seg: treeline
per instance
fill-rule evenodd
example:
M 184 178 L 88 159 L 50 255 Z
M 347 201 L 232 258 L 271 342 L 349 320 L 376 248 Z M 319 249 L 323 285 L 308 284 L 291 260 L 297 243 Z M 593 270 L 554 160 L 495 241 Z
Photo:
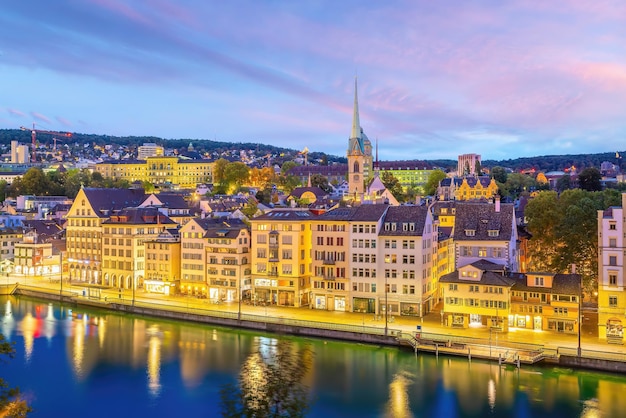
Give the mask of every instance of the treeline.
M 132 152 L 145 143 L 155 143 L 164 147 L 180 150 L 186 149 L 191 142 L 195 151 L 200 153 L 219 154 L 231 151 L 253 150 L 258 158 L 269 154 L 273 157 L 272 161 L 280 164 L 284 161 L 293 159 L 300 151 L 265 144 L 249 142 L 222 142 L 213 140 L 184 138 L 180 139 L 167 139 L 151 136 L 115 136 L 79 133 L 72 133 L 72 137 L 62 142 L 66 144 L 92 144 L 100 146 L 109 145 L 116 145 L 126 147 Z M 9 145 L 13 139 L 28 145 L 31 141 L 31 131 L 16 129 L 0 129 L 0 144 Z M 338 162 L 345 162 L 347 158 L 331 156 L 321 152 L 310 152 L 308 156 L 309 161 L 319 161 L 323 163 Z M 54 135 L 47 134 L 37 136 L 37 143 L 52 145 Z
M 55 196 L 66 196 L 73 199 L 78 193 L 81 187 L 116 188 L 127 188 L 131 186 L 128 181 L 113 180 L 108 178 L 103 178 L 101 174 L 97 172 L 92 172 L 87 169 L 73 169 L 62 172 L 58 171 L 52 171 L 45 173 L 41 168 L 34 167 L 30 169 L 21 177 L 15 178 L 10 185 L 4 180 L 0 181 L 0 201 L 4 201 L 6 197 L 16 197 L 20 195 Z

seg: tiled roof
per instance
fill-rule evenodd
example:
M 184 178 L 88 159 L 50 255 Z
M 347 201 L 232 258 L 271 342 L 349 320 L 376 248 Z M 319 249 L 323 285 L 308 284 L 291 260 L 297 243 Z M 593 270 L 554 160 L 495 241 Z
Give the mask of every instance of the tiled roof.
M 454 238 L 457 241 L 477 240 L 490 241 L 508 241 L 513 237 L 514 219 L 514 208 L 512 204 L 500 204 L 500 211 L 496 212 L 496 204 L 484 202 L 457 202 L 456 207 Z M 465 235 L 467 230 L 473 230 L 475 235 L 471 236 Z M 490 236 L 488 231 L 498 231 L 497 236 Z
M 455 271 L 445 275 L 440 278 L 440 283 L 473 283 L 481 285 L 502 286 L 512 287 L 516 282 L 516 281 L 499 273 L 494 272 L 490 271 L 484 271 L 480 279 L 480 280 L 464 278 L 459 278 L 459 271 L 455 269 Z
M 161 225 L 175 224 L 175 222 L 163 214 L 156 208 L 151 207 L 141 208 L 132 207 L 120 210 L 114 214 L 112 214 L 110 218 L 102 222 L 104 224 L 145 224 L 150 225 L 163 224 Z
M 136 207 L 142 203 L 145 199 L 145 193 L 143 189 L 117 189 L 95 188 L 84 188 L 83 190 L 88 200 L 98 216 L 102 218 L 108 217 L 114 211 L 130 207 Z
M 380 230 L 380 236 L 421 236 L 423 233 L 426 219 L 428 214 L 429 208 L 425 206 L 391 206 L 387 211 L 384 218 L 383 223 L 386 226 Z M 413 224 L 413 228 L 404 228 L 404 224 Z M 386 224 L 391 224 L 395 225 L 395 228 L 387 228 Z
M 301 210 L 279 209 L 275 209 L 275 210 L 259 216 L 250 221 L 262 221 L 269 220 L 276 221 L 280 220 L 285 221 L 295 221 L 312 220 L 318 218 L 315 214 L 308 210 Z
M 301 197 L 304 193 L 309 192 L 313 193 L 316 197 L 317 198 L 321 198 L 327 195 L 325 191 L 318 187 L 297 187 L 292 191 L 290 195 L 297 198 L 301 198 Z
M 552 288 L 539 286 L 527 286 L 527 276 L 523 274 L 515 278 L 515 283 L 514 290 L 519 291 L 529 291 L 543 293 L 550 293 L 568 295 L 576 295 L 580 293 L 581 276 L 577 274 L 553 274 Z

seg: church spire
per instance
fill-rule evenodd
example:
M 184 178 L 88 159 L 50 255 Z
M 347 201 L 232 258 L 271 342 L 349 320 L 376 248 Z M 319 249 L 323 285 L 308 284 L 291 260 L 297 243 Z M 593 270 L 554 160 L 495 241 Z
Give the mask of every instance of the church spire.
M 361 139 L 361 130 L 359 116 L 358 106 L 357 83 L 357 79 L 355 76 L 354 104 L 353 111 L 353 117 L 351 134 L 350 138 L 356 138 Z

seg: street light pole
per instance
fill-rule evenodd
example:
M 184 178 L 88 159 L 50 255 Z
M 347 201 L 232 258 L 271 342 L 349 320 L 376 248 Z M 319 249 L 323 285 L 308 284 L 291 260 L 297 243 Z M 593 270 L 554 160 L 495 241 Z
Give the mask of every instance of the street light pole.
M 60 255 L 60 298 L 62 301 L 63 287 L 63 254 L 61 250 Z
M 385 324 L 384 335 L 387 336 L 388 334 L 388 296 L 387 281 L 387 277 L 385 274 L 385 285 L 384 289 L 385 293 L 385 305 L 384 309 L 385 315 Z
M 580 358 L 582 355 L 581 340 L 581 333 L 582 311 L 582 274 L 580 280 L 579 285 L 578 308 L 578 339 L 577 356 Z

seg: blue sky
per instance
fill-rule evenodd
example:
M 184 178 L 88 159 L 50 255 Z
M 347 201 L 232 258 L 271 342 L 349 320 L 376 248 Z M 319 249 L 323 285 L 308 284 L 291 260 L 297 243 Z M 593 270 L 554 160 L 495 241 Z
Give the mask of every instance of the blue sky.
M 409 0 L 405 1 L 333 0 L 228 0 L 4 0 L 0 9 L 0 129 L 36 125 L 41 129 L 125 136 L 130 135 L 266 143 L 279 146 L 345 155 L 351 125 L 354 79 L 358 75 L 361 126 L 372 141 L 379 140 L 379 153 L 382 160 L 451 158 L 464 153 L 480 153 L 484 159 L 503 159 L 527 156 L 624 151 L 626 140 L 626 3 L 622 0 L 507 1 Z

